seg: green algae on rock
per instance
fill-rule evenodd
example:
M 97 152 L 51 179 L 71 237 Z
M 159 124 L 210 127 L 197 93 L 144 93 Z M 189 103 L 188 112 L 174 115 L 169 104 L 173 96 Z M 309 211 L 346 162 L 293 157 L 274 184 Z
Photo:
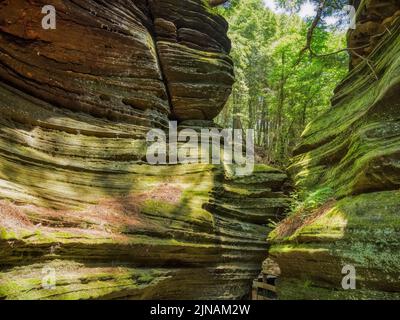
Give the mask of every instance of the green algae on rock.
M 381 35 L 368 56 L 368 61 L 361 59 L 336 90 L 331 109 L 310 124 L 303 134 L 303 139 L 297 150 L 289 171 L 298 189 L 305 194 L 324 189 L 332 190 L 331 199 L 306 214 L 305 218 L 295 213 L 283 221 L 270 235 L 270 257 L 279 264 L 281 275 L 277 286 L 279 299 L 400 299 L 400 258 L 399 254 L 400 224 L 400 120 L 399 116 L 400 100 L 400 16 L 395 14 L 385 35 Z M 355 266 L 356 274 L 356 290 L 344 290 L 342 286 L 342 268 L 347 265 Z M 359 20 L 377 5 L 377 1 L 363 1 L 359 10 Z M 388 1 L 388 5 L 395 5 L 388 12 L 400 10 L 399 5 Z
M 0 299 L 238 299 L 247 295 L 267 250 L 265 235 L 269 232 L 268 219 L 278 220 L 288 201 L 285 192 L 286 174 L 267 166 L 259 166 L 252 177 L 236 178 L 223 165 L 169 165 L 151 166 L 145 162 L 147 148 L 146 133 L 153 128 L 167 129 L 168 120 L 180 120 L 183 127 L 215 127 L 211 120 L 220 112 L 229 96 L 234 79 L 226 21 L 212 10 L 207 0 L 102 1 L 62 0 L 54 4 L 57 11 L 57 29 L 47 32 L 40 27 L 42 1 L 2 1 L 0 16 Z M 54 270 L 55 288 L 49 291 L 43 285 L 44 271 Z

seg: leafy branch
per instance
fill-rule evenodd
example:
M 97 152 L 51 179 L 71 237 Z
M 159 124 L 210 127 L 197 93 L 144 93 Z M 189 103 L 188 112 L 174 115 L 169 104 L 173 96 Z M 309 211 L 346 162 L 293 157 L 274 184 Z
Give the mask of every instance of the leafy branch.
M 369 44 L 364 45 L 359 47 L 349 48 L 344 48 L 331 53 L 319 54 L 314 51 L 312 47 L 313 39 L 315 31 L 320 23 L 322 19 L 324 12 L 327 7 L 328 3 L 326 0 L 321 0 L 317 7 L 317 12 L 307 33 L 306 44 L 300 52 L 299 57 L 294 66 L 294 67 L 298 65 L 301 61 L 304 55 L 307 51 L 310 53 L 311 57 L 318 58 L 328 57 L 329 56 L 338 54 L 346 51 L 353 54 L 361 59 L 366 62 L 369 67 L 374 75 L 377 80 L 378 77 L 371 61 L 367 58 L 359 54 L 356 50 L 360 50 L 369 46 Z M 333 7 L 331 2 L 330 6 L 336 9 L 340 8 L 339 4 L 334 0 Z M 386 33 L 385 30 L 382 34 Z

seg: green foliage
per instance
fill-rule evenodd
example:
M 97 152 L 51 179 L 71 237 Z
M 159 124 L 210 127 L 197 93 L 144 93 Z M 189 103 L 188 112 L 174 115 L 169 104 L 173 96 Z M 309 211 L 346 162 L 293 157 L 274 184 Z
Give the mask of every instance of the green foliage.
M 289 209 L 290 214 L 300 214 L 304 217 L 325 203 L 329 200 L 334 198 L 334 190 L 328 187 L 322 188 L 311 192 L 300 194 L 302 193 L 294 193 L 292 196 L 293 200 Z
M 325 22 L 325 18 L 329 17 L 334 15 L 337 19 L 337 24 L 340 25 L 349 21 L 345 21 L 348 19 L 345 9 L 344 11 L 345 6 L 350 5 L 348 4 L 357 6 L 356 2 L 359 2 L 359 0 L 324 0 L 325 4 L 322 13 L 322 19 L 321 23 L 324 24 Z M 278 5 L 288 11 L 293 12 L 300 10 L 301 6 L 305 4 L 311 3 L 317 9 L 321 4 L 322 0 L 274 0 Z
M 346 74 L 348 66 L 347 52 L 322 58 L 311 58 L 307 53 L 300 58 L 300 51 L 305 45 L 309 22 L 302 20 L 298 15 L 277 14 L 266 8 L 262 0 L 245 0 L 231 2 L 229 6 L 217 8 L 219 12 L 227 19 L 230 25 L 229 35 L 232 41 L 232 55 L 235 65 L 236 80 L 232 95 L 221 115 L 217 118 L 217 122 L 225 127 L 230 127 L 236 118 L 240 117 L 243 127 L 256 129 L 255 142 L 265 162 L 276 164 L 286 164 L 299 140 L 305 125 L 330 107 L 330 99 L 337 84 Z M 323 25 L 314 31 L 313 50 L 319 54 L 336 51 L 345 47 L 345 34 L 337 32 Z
M 308 194 L 303 203 L 304 208 L 310 209 L 314 209 L 325 203 L 326 201 L 330 199 L 334 196 L 334 192 L 332 188 L 326 187 L 327 188 L 322 188 Z

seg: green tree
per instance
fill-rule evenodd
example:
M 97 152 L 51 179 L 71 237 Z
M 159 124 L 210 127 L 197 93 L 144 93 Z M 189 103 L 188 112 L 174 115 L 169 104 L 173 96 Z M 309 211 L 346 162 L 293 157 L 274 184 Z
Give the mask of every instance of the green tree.
M 299 54 L 306 41 L 310 26 L 310 21 L 304 21 L 295 14 L 276 14 L 266 8 L 262 0 L 231 1 L 229 5 L 217 9 L 230 23 L 230 37 L 232 41 L 232 57 L 235 64 L 236 82 L 229 102 L 217 120 L 222 126 L 230 126 L 240 118 L 244 128 L 254 128 L 256 132 L 255 140 L 259 153 L 265 161 L 278 164 L 285 164 L 289 157 L 307 123 L 330 107 L 330 98 L 334 88 L 347 71 L 348 59 L 346 52 L 319 58 L 314 57 L 309 54 Z M 345 46 L 345 35 L 324 25 L 319 25 L 313 32 L 313 52 L 320 54 L 337 50 Z

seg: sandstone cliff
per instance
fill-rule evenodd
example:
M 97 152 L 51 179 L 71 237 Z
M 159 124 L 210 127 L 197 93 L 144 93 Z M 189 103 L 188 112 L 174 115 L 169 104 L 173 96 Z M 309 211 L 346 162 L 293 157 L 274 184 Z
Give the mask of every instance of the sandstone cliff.
M 371 1 L 362 1 L 358 13 L 359 29 L 352 33 L 351 44 L 357 36 L 363 37 L 362 42 L 371 44 L 366 51 L 359 55 L 354 68 L 336 90 L 332 108 L 325 114 L 311 123 L 304 132 L 303 138 L 289 171 L 296 183 L 296 187 L 306 196 L 326 193 L 325 202 L 310 212 L 301 212 L 286 219 L 270 236 L 270 241 L 274 244 L 270 250 L 271 257 L 279 264 L 281 275 L 278 285 L 278 294 L 281 299 L 362 299 L 367 298 L 398 299 L 400 295 L 399 243 L 400 211 L 400 130 L 399 120 L 400 82 L 400 3 L 396 1 Z M 356 290 L 342 290 L 342 268 L 346 265 L 354 266 L 357 274 Z M 373 32 L 367 25 L 378 23 L 382 33 L 378 36 L 370 37 Z M 384 16 L 376 16 L 376 7 L 383 8 Z M 366 16 L 378 22 L 365 22 Z
M 284 173 L 266 166 L 258 166 L 254 176 L 243 178 L 228 176 L 221 165 L 190 165 L 150 166 L 144 162 L 146 148 L 145 133 L 152 128 L 166 128 L 168 119 L 193 120 L 204 127 L 220 112 L 229 94 L 234 79 L 226 21 L 214 13 L 207 1 L 195 0 L 106 1 L 64 0 L 53 1 L 57 11 L 57 30 L 43 30 L 41 25 L 43 1 L 12 0 L 0 2 L 0 299 L 181 298 L 240 298 L 249 292 L 251 281 L 257 274 L 266 251 L 267 224 L 269 219 L 278 220 L 288 200 L 282 190 L 286 177 Z M 55 271 L 56 286 L 51 291 L 42 286 L 48 270 Z

